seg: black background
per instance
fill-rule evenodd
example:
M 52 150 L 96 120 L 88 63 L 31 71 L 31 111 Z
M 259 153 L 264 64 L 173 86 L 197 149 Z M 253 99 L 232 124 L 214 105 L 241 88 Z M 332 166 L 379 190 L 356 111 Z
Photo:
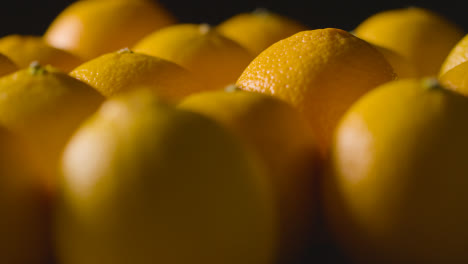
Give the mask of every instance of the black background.
M 347 30 L 351 30 L 367 17 L 375 13 L 388 9 L 415 6 L 428 8 L 446 17 L 459 25 L 468 33 L 468 10 L 466 6 L 468 2 L 462 6 L 462 1 L 420 1 L 382 1 L 374 0 L 360 1 L 312 0 L 304 1 L 294 0 L 272 1 L 255 1 L 239 0 L 227 2 L 221 0 L 217 1 L 211 0 L 160 0 L 160 2 L 176 16 L 180 22 L 216 24 L 238 13 L 251 11 L 258 7 L 266 8 L 297 20 L 313 28 L 335 27 Z M 2 4 L 0 10 L 0 36 L 11 34 L 23 34 L 40 35 L 44 33 L 47 27 L 58 13 L 75 0 L 47 0 L 43 1 L 37 0 L 1 0 Z

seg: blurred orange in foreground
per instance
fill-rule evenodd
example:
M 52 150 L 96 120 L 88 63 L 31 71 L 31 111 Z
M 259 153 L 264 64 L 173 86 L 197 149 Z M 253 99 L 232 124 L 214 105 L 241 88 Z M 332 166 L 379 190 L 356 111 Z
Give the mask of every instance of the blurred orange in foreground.
M 158 101 L 149 90 L 138 90 L 106 101 L 94 116 L 80 128 L 66 148 L 63 161 L 62 197 L 58 204 L 56 232 L 56 249 L 61 264 L 99 264 L 103 263 L 122 264 L 134 263 L 143 264 L 217 263 L 230 264 L 248 263 L 257 264 L 271 264 L 276 244 L 276 215 L 273 209 L 270 184 L 265 180 L 261 164 L 228 132 L 215 122 L 198 114 L 173 108 Z
M 403 264 L 426 263 L 468 263 L 468 214 L 467 205 L 468 165 L 465 154 L 468 148 L 468 124 L 465 120 L 468 113 L 468 98 L 443 88 L 433 79 L 406 79 L 385 84 L 366 95 L 350 108 L 337 128 L 330 157 L 329 172 L 324 178 L 324 205 L 327 222 L 336 240 L 347 255 L 357 263 L 398 263 Z
M 276 205 L 279 215 L 280 223 L 280 243 L 277 253 L 280 259 L 291 261 L 295 258 L 300 258 L 310 243 L 318 241 L 313 235 L 317 232 L 316 225 L 317 196 L 316 187 L 318 167 L 318 153 L 313 133 L 306 120 L 288 104 L 276 98 L 267 95 L 234 89 L 233 91 L 218 91 L 201 93 L 190 96 L 179 104 L 180 108 L 200 113 L 217 121 L 236 135 L 265 163 L 267 171 L 267 180 L 272 183 Z
M 0 220 L 0 263 L 15 263 L 49 264 L 50 258 L 52 254 L 51 249 L 50 229 L 51 225 L 50 218 L 50 204 L 49 198 L 43 187 L 42 182 L 32 166 L 27 146 L 17 137 L 2 127 L 0 131 L 0 211 L 1 215 Z

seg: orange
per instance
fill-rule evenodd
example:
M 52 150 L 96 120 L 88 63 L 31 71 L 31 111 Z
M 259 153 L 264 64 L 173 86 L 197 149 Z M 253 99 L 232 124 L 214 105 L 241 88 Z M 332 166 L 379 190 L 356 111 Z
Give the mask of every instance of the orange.
M 141 264 L 160 263 L 169 264 L 192 263 L 202 264 L 211 263 L 236 264 L 242 263 L 271 264 L 276 242 L 275 220 L 271 197 L 271 189 L 265 179 L 260 163 L 238 142 L 234 136 L 215 122 L 200 115 L 168 106 L 155 99 L 150 91 L 142 89 L 108 100 L 93 117 L 79 129 L 66 148 L 63 160 L 62 195 L 57 207 L 56 246 L 60 264 L 100 264 L 104 263 L 121 264 L 136 263 Z
M 227 37 L 236 41 L 248 49 L 252 54 L 257 55 L 271 45 L 276 42 L 301 31 L 308 30 L 308 27 L 287 17 L 274 13 L 264 9 L 258 9 L 250 13 L 241 13 L 226 20 L 216 27 L 217 30 Z
M 0 52 L 6 55 L 10 58 L 21 68 L 27 68 L 32 62 L 36 61 L 43 65 L 51 65 L 65 72 L 68 72 L 83 62 L 82 60 L 75 56 L 65 51 L 49 46 L 41 37 L 33 36 L 10 35 L 0 38 Z
M 104 99 L 93 88 L 73 78 L 62 72 L 49 67 L 45 68 L 36 65 L 30 67 L 0 78 L 0 124 L 20 135 L 31 149 L 34 159 L 31 165 L 35 167 L 35 171 L 41 175 L 44 184 L 50 191 L 54 191 L 58 161 L 64 146 L 73 132 L 86 117 L 95 111 Z
M 373 46 L 349 33 L 339 29 L 328 28 L 301 32 L 274 44 L 264 51 L 247 67 L 236 83 L 243 89 L 273 95 L 288 102 L 305 115 L 313 130 L 321 153 L 325 155 L 330 144 L 332 132 L 338 120 L 351 104 L 362 95 L 378 85 L 396 78 L 393 69 L 383 56 Z
M 150 32 L 174 23 L 176 21 L 171 14 L 155 1 L 145 0 L 103 0 L 99 1 L 87 0 L 74 2 L 59 14 L 51 24 L 45 33 L 44 37 L 48 44 L 57 48 L 66 50 L 87 60 L 94 58 L 105 53 L 116 51 L 123 48 L 132 46 L 143 37 Z
M 465 120 L 468 113 L 468 98 L 443 88 L 433 79 L 406 79 L 385 84 L 366 95 L 350 108 L 338 125 L 330 158 L 328 174 L 323 177 L 325 182 L 323 189 L 327 222 L 341 248 L 348 254 L 355 263 L 468 263 L 468 235 L 467 184 L 468 166 L 465 153 L 468 148 L 468 124 Z
M 462 94 L 468 97 L 468 60 L 456 66 L 449 70 L 445 73 L 439 78 L 441 83 L 447 88 Z
M 70 75 L 90 85 L 107 97 L 132 89 L 139 88 L 143 86 L 151 89 L 162 98 L 172 101 L 176 101 L 190 94 L 205 89 L 190 72 L 178 65 L 169 61 L 155 57 L 133 52 L 126 49 L 117 52 L 106 54 L 82 64 L 71 72 Z
M 254 57 L 251 54 L 237 43 L 223 36 L 208 25 L 182 24 L 164 28 L 149 35 L 136 44 L 134 51 L 151 55 L 175 62 L 191 71 L 206 83 L 207 90 L 217 90 L 222 89 L 226 86 L 235 82 L 244 69 Z
M 382 54 L 387 60 L 393 68 L 398 78 L 415 78 L 417 75 L 416 67 L 406 58 L 398 53 L 390 49 L 375 45 L 374 45 L 378 51 L 382 53 Z
M 468 35 L 465 35 L 452 49 L 448 55 L 445 59 L 445 60 L 441 67 L 439 75 L 441 76 L 456 66 L 468 60 Z
M 195 94 L 188 97 L 179 104 L 180 108 L 200 113 L 219 122 L 239 137 L 266 164 L 268 180 L 272 182 L 280 219 L 280 239 L 281 243 L 277 252 L 280 258 L 291 261 L 293 257 L 298 257 L 312 239 L 316 214 L 315 183 L 318 164 L 316 146 L 312 132 L 306 120 L 288 104 L 276 98 L 263 94 L 246 92 L 236 89 L 229 91 L 214 91 Z
M 414 7 L 398 9 L 380 12 L 368 18 L 356 27 L 354 31 L 357 36 L 369 42 L 392 50 L 402 55 L 410 61 L 416 68 L 418 77 L 429 76 L 437 76 L 440 68 L 444 60 L 452 48 L 464 35 L 463 30 L 450 21 L 431 11 L 426 9 Z
M 18 70 L 18 68 L 16 64 L 9 58 L 3 54 L 1 52 L 0 55 L 0 77 L 14 72 Z
M 19 263 L 46 264 L 50 263 L 51 246 L 50 235 L 49 231 L 50 227 L 48 204 L 48 198 L 40 182 L 37 174 L 30 165 L 31 164 L 26 147 L 20 139 L 2 127 L 0 131 L 0 210 L 1 214 L 0 221 L 0 263 Z

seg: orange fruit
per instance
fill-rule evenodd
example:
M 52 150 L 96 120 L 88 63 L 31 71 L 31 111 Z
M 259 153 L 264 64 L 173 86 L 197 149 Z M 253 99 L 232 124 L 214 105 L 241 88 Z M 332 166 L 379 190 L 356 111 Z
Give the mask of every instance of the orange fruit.
M 10 35 L 0 38 L 0 52 L 6 55 L 16 63 L 21 68 L 27 68 L 32 62 L 36 61 L 43 65 L 51 65 L 65 72 L 68 72 L 83 62 L 82 60 L 75 56 L 65 51 L 49 46 L 41 37 L 33 36 Z
M 136 44 L 134 51 L 162 58 L 176 63 L 186 68 L 191 71 L 196 75 L 206 84 L 207 90 L 219 90 L 230 84 L 234 83 L 253 57 L 247 50 L 234 41 L 227 38 L 222 35 L 208 25 L 204 24 L 200 25 L 190 24 L 179 24 L 162 29 L 149 35 Z
M 273 95 L 290 103 L 305 115 L 311 126 L 316 137 L 319 148 L 323 156 L 327 151 L 333 130 L 338 120 L 353 102 L 366 92 L 379 85 L 395 78 L 393 69 L 380 52 L 368 43 L 340 29 L 329 28 L 301 32 L 274 44 L 263 52 L 247 67 L 236 83 L 243 89 Z
M 50 263 L 51 247 L 48 202 L 48 198 L 39 180 L 37 173 L 30 165 L 30 161 L 26 147 L 18 137 L 2 127 L 0 131 L 0 210 L 1 214 L 0 221 L 0 263 L 24 263 L 45 264 Z
M 468 98 L 443 88 L 433 79 L 405 79 L 385 84 L 366 95 L 350 108 L 338 125 L 330 158 L 328 174 L 324 177 L 324 205 L 327 221 L 336 240 L 344 251 L 357 263 L 468 263 L 468 236 L 467 183 L 468 165 L 464 154 L 468 148 L 468 125 L 465 121 L 468 111 Z
M 69 75 L 88 84 L 107 97 L 132 89 L 143 87 L 151 88 L 159 96 L 170 101 L 176 101 L 192 93 L 205 89 L 190 72 L 178 65 L 169 61 L 148 55 L 133 52 L 127 49 L 103 55 L 87 62 L 74 69 Z
M 441 76 L 456 66 L 468 60 L 468 35 L 465 35 L 452 49 L 448 55 L 445 59 L 445 60 L 441 67 L 439 75 Z
M 318 166 L 316 144 L 311 130 L 306 120 L 288 104 L 276 98 L 263 94 L 246 92 L 234 89 L 233 91 L 214 91 L 195 94 L 186 98 L 179 104 L 179 108 L 197 112 L 215 120 L 226 127 L 237 136 L 266 164 L 268 180 L 272 182 L 280 219 L 280 245 L 277 251 L 279 258 L 291 261 L 293 257 L 298 257 L 304 250 L 310 241 L 314 231 L 316 215 L 315 183 Z
M 66 50 L 87 60 L 94 58 L 105 53 L 116 51 L 123 48 L 132 46 L 143 37 L 150 32 L 174 23 L 176 21 L 171 14 L 155 1 L 143 0 L 111 0 L 97 1 L 87 0 L 85 1 L 77 1 L 73 3 L 60 13 L 51 24 L 47 30 L 44 36 L 47 43 L 54 47 Z
M 301 31 L 308 30 L 308 27 L 292 19 L 269 11 L 264 9 L 258 9 L 250 13 L 242 13 L 234 16 L 219 24 L 216 28 L 217 30 L 227 37 L 236 41 L 249 50 L 252 54 L 257 55 L 271 45 L 276 42 Z
M 31 166 L 35 166 L 35 171 L 43 176 L 43 184 L 53 192 L 55 186 L 57 167 L 62 150 L 72 133 L 87 116 L 94 112 L 103 100 L 102 96 L 97 93 L 93 88 L 75 79 L 60 71 L 49 67 L 45 68 L 35 65 L 0 78 L 0 124 L 20 135 L 30 147 L 34 157 Z
M 468 60 L 452 68 L 445 73 L 439 78 L 444 87 L 467 96 L 468 96 Z
M 80 128 L 66 148 L 63 161 L 62 195 L 57 207 L 56 246 L 60 264 L 96 264 L 106 263 L 121 264 L 136 263 L 140 264 L 161 263 L 169 264 L 192 263 L 212 263 L 235 264 L 244 263 L 271 264 L 275 242 L 275 214 L 272 208 L 271 191 L 262 171 L 260 163 L 228 132 L 215 122 L 198 114 L 176 109 L 159 102 L 150 91 L 142 89 L 108 100 L 93 117 Z
M 0 53 L 0 77 L 14 72 L 18 70 L 18 68 L 17 66 L 11 59 L 4 55 L 5 54 Z
M 382 53 L 382 54 L 387 60 L 393 68 L 398 78 L 415 78 L 417 75 L 416 67 L 406 58 L 398 53 L 390 49 L 383 47 L 375 45 L 374 45 L 377 50 Z
M 354 31 L 357 36 L 369 42 L 392 50 L 402 55 L 410 61 L 416 68 L 418 77 L 431 76 L 437 76 L 440 68 L 444 60 L 452 48 L 464 35 L 463 30 L 450 21 L 431 11 L 423 8 L 411 7 L 380 12 L 368 18 L 356 27 Z

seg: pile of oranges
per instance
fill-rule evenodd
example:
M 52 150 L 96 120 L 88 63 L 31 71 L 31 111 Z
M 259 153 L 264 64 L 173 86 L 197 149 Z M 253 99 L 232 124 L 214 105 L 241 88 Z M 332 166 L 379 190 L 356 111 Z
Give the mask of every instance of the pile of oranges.
M 81 0 L 72 4 L 56 17 L 43 36 L 10 35 L 0 38 L 0 203 L 0 264 L 262 264 L 349 263 L 361 264 L 468 263 L 468 163 L 464 154 L 468 149 L 468 40 L 461 28 L 433 11 L 417 7 L 388 10 L 372 15 L 350 32 L 335 28 L 312 29 L 290 18 L 264 10 L 235 15 L 218 25 L 181 24 L 162 6 L 152 0 Z

